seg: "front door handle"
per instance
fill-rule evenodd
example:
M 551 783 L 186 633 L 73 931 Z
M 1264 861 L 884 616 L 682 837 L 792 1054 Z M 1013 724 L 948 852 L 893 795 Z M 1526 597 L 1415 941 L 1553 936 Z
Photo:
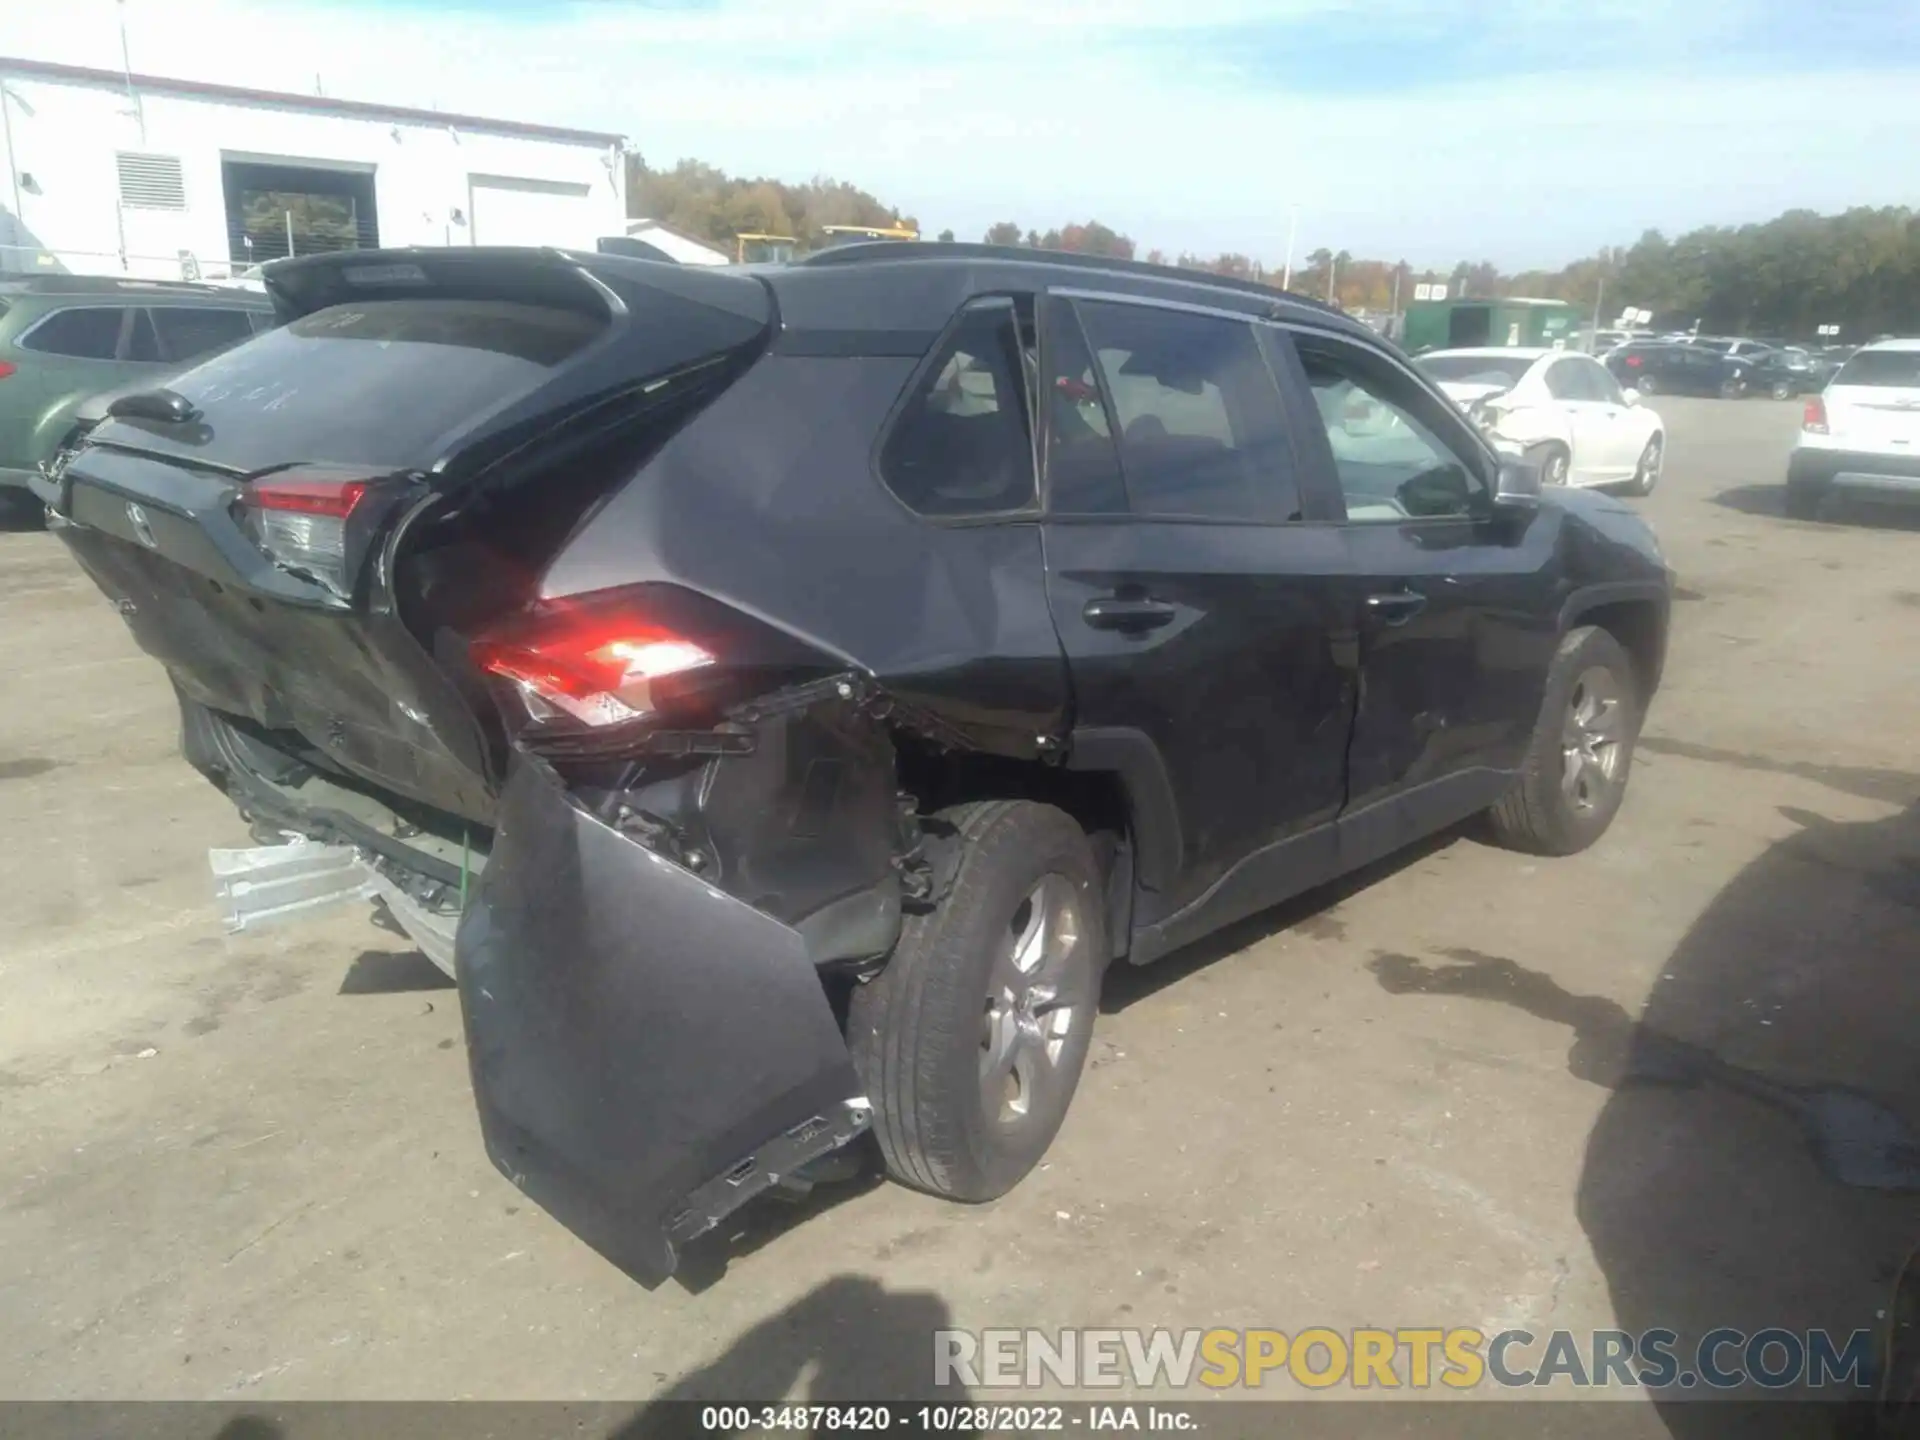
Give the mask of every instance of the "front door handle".
M 1401 625 L 1412 619 L 1428 605 L 1427 597 L 1408 588 L 1398 591 L 1368 596 L 1365 603 L 1368 612 L 1389 626 Z
M 1113 596 L 1089 600 L 1083 608 L 1083 618 L 1090 628 L 1136 632 L 1160 628 L 1172 622 L 1177 616 L 1176 606 L 1152 599 Z

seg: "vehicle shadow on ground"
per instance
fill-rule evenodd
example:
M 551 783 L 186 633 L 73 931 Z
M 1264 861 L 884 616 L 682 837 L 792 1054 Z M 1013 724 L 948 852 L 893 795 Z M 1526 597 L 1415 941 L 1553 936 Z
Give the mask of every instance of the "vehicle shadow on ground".
M 1622 1329 L 1678 1331 L 1675 1353 L 1686 1365 L 1703 1334 L 1716 1328 L 1826 1330 L 1842 1350 L 1854 1331 L 1869 1332 L 1876 1357 L 1896 1281 L 1920 1237 L 1920 880 L 1920 802 L 1885 820 L 1840 823 L 1806 811 L 1782 810 L 1799 829 L 1767 850 L 1716 897 L 1673 954 L 1638 1020 L 1612 999 L 1569 993 L 1548 975 L 1514 958 L 1457 950 L 1430 957 L 1378 954 L 1371 968 L 1390 993 L 1453 994 L 1512 1005 L 1570 1032 L 1569 1072 L 1612 1091 L 1588 1140 L 1577 1209 Z M 1878 1436 L 1920 1434 L 1920 1428 L 1874 1430 L 1860 1407 L 1874 1393 L 1849 1387 L 1822 1395 L 1855 1402 L 1808 1411 L 1774 1405 L 1740 1415 L 1740 1435 Z M 1702 1386 L 1655 1400 L 1675 1440 L 1727 1435 L 1730 1411 L 1691 1398 L 1711 1391 Z M 1906 795 L 1920 794 L 1920 777 L 1907 777 Z
M 954 1326 L 950 1310 L 940 1296 L 924 1292 L 893 1292 L 870 1278 L 846 1275 L 832 1278 L 746 1332 L 718 1358 L 678 1381 L 612 1433 L 612 1440 L 653 1440 L 713 1433 L 700 1412 L 701 1404 L 767 1402 L 797 1393 L 813 1404 L 856 1404 L 884 1401 L 965 1405 L 970 1397 L 962 1385 L 935 1385 L 933 1332 Z M 944 1432 L 971 1436 L 973 1429 Z
M 405 951 L 364 950 L 354 959 L 343 977 L 337 993 L 341 995 L 372 995 L 449 990 L 455 988 L 455 981 L 416 948 Z
M 1920 530 L 1920 506 L 1874 504 L 1869 501 L 1845 498 L 1829 498 L 1821 511 L 1821 520 L 1816 522 L 1795 521 L 1800 524 L 1840 524 L 1881 529 L 1912 531 Z M 1783 484 L 1739 486 L 1724 490 L 1712 497 L 1713 503 L 1749 515 L 1785 519 L 1785 490 Z
M 1208 966 L 1272 936 L 1293 929 L 1337 939 L 1344 926 L 1327 915 L 1345 900 L 1459 842 L 1480 839 L 1483 822 L 1476 819 L 1432 835 L 1372 864 L 1217 931 L 1144 967 L 1118 961 L 1108 970 L 1103 983 L 1099 1013 L 1116 1014 Z

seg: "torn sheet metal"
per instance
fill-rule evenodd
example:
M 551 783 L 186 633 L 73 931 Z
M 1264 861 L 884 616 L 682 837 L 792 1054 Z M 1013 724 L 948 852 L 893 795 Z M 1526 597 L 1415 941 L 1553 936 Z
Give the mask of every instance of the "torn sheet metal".
M 236 933 L 286 921 L 305 920 L 347 904 L 379 899 L 427 959 L 451 977 L 454 973 L 454 935 L 458 917 L 437 915 L 416 902 L 399 886 L 378 871 L 357 848 L 298 838 L 284 844 L 235 849 L 209 849 L 208 857 L 214 880 L 216 902 L 228 930 Z

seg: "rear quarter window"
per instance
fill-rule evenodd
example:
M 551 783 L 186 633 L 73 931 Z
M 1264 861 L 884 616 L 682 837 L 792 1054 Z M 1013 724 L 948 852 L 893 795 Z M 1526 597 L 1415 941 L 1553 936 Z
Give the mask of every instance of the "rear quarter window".
M 521 304 L 464 299 L 409 299 L 341 305 L 314 312 L 218 354 L 174 380 L 170 386 L 199 407 L 212 434 L 203 451 L 218 462 L 249 469 L 299 460 L 400 468 L 429 462 L 438 442 L 461 426 L 541 383 L 552 370 L 596 338 L 606 323 L 582 313 Z
M 121 306 L 85 306 L 56 310 L 28 329 L 18 342 L 22 349 L 79 359 L 112 360 L 117 354 L 126 312 Z
M 1031 507 L 1037 497 L 1027 407 L 1025 365 L 1016 313 L 1011 302 L 980 301 L 964 310 L 930 365 L 921 373 L 881 449 L 880 475 L 897 499 L 920 515 L 945 518 L 994 515 Z

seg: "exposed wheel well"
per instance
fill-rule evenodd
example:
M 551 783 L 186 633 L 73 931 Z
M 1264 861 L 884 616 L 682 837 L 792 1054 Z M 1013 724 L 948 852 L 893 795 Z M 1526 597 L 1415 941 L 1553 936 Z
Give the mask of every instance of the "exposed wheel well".
M 939 751 L 909 733 L 894 732 L 900 788 L 915 798 L 923 816 L 963 803 L 987 799 L 1025 799 L 1057 807 L 1077 821 L 1093 843 L 1095 857 L 1107 879 L 1109 934 L 1117 956 L 1127 949 L 1132 922 L 1133 856 L 1132 823 L 1126 792 L 1119 776 L 1113 772 L 1069 770 L 1059 766 L 974 752 Z
M 1633 664 L 1640 701 L 1643 707 L 1658 689 L 1664 660 L 1664 634 L 1659 608 L 1652 601 L 1619 601 L 1596 606 L 1579 614 L 1574 622 L 1578 625 L 1598 627 L 1609 632 L 1627 652 Z

